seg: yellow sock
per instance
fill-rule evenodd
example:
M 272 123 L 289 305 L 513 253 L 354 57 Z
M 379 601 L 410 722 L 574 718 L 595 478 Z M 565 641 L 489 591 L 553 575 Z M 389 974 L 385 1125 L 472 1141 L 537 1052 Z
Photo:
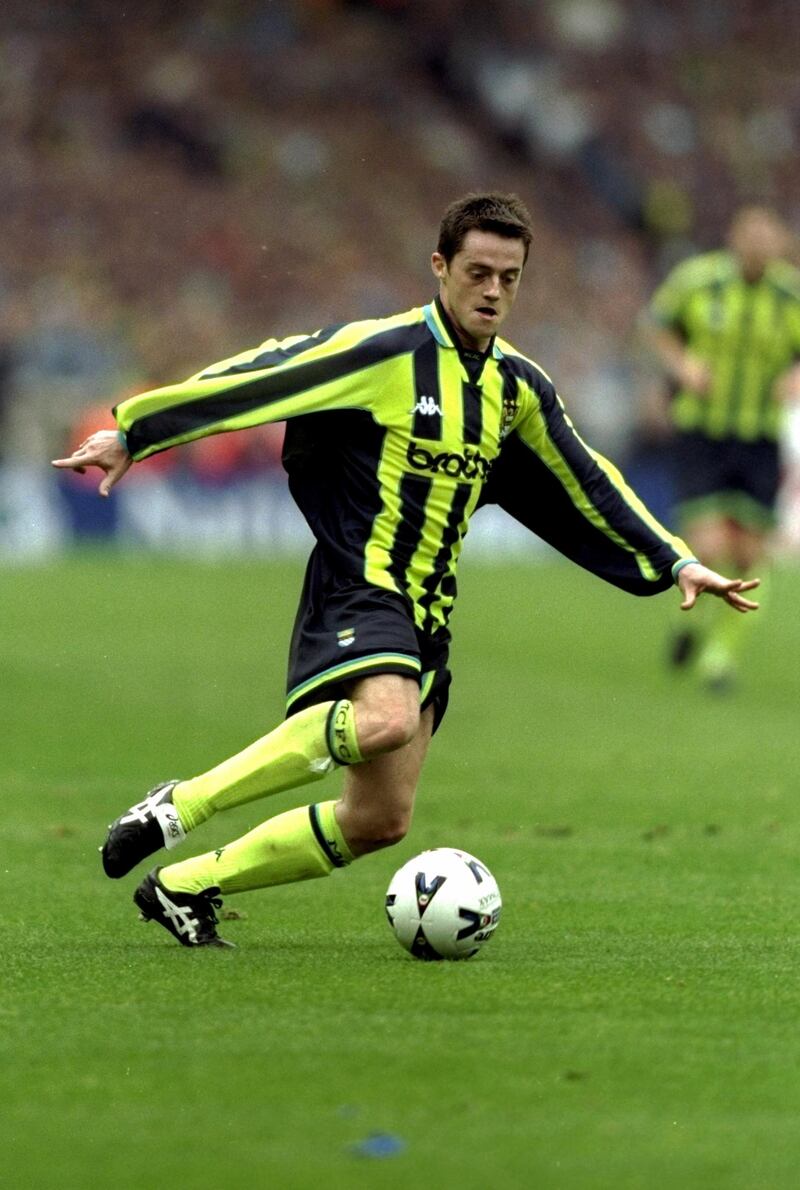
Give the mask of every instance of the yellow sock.
M 224 895 L 329 875 L 334 867 L 345 867 L 353 858 L 336 820 L 334 800 L 324 803 L 296 808 L 272 818 L 223 848 L 161 868 L 159 878 L 170 891 L 196 893 L 217 885 Z
M 699 659 L 700 672 L 710 677 L 723 672 L 733 673 L 750 638 L 764 614 L 763 597 L 765 583 L 762 577 L 762 586 L 754 595 L 763 604 L 758 612 L 745 614 L 737 612 L 720 599 L 714 599 L 704 596 L 713 607 L 713 617 L 709 630 L 705 647 Z
M 353 706 L 347 699 L 315 705 L 291 716 L 267 735 L 207 772 L 176 785 L 172 797 L 184 830 L 190 831 L 217 812 L 320 779 L 338 764 L 358 763 L 362 760 L 357 741 Z

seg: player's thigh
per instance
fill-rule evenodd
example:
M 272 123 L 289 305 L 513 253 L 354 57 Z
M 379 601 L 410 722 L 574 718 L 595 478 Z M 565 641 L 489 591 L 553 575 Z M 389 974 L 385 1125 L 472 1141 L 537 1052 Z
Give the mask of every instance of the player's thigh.
M 760 562 L 767 552 L 768 534 L 756 527 L 737 524 L 732 527 L 733 542 L 732 547 L 732 556 L 737 568 L 743 573 L 747 573 Z
M 694 552 L 703 563 L 714 566 L 718 561 L 726 560 L 731 557 L 734 542 L 733 527 L 724 515 L 712 512 L 703 513 L 686 513 L 682 519 L 682 532 Z

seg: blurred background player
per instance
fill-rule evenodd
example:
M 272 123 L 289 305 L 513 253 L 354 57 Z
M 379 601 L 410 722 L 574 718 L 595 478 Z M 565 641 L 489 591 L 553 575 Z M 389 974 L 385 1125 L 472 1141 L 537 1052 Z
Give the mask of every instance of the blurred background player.
M 793 246 L 789 230 L 772 210 L 755 205 L 739 209 L 730 226 L 726 248 L 691 257 L 674 268 L 655 292 L 643 323 L 645 334 L 674 387 L 669 411 L 674 433 L 675 492 L 681 531 L 709 566 L 747 575 L 762 563 L 768 546 L 780 483 L 780 443 L 787 401 L 799 391 L 796 362 L 800 356 L 800 272 L 787 261 Z M 743 628 L 741 617 L 718 617 L 707 600 L 701 617 L 674 630 L 670 644 L 671 662 L 680 666 L 696 658 L 700 676 L 711 690 L 726 691 L 734 681 Z

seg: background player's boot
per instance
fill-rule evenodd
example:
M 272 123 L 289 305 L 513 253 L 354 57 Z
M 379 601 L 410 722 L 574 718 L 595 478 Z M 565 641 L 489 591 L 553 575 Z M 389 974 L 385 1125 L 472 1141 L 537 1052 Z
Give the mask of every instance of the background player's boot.
M 694 656 L 697 650 L 698 641 L 696 633 L 690 629 L 684 629 L 673 634 L 669 641 L 669 661 L 672 666 L 678 668 L 686 666 Z
M 167 890 L 159 879 L 160 868 L 156 868 L 140 883 L 133 896 L 133 900 L 140 910 L 142 921 L 154 920 L 163 926 L 183 945 L 189 947 L 209 946 L 233 948 L 234 944 L 219 937 L 216 931 L 217 918 L 214 910 L 222 905 L 217 885 L 196 894 Z
M 103 867 L 106 875 L 112 878 L 119 878 L 125 875 L 144 859 L 162 848 L 172 849 L 180 844 L 186 836 L 177 811 L 172 802 L 172 791 L 179 781 L 173 780 L 158 785 L 151 790 L 143 801 L 133 806 L 110 825 L 107 838 L 101 849 Z

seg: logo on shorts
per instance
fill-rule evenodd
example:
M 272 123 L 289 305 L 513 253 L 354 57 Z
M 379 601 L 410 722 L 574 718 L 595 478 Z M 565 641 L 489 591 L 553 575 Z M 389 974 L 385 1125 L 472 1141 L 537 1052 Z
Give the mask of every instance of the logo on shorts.
M 337 641 L 338 647 L 343 648 L 353 644 L 355 640 L 355 629 L 350 628 L 337 632 Z

